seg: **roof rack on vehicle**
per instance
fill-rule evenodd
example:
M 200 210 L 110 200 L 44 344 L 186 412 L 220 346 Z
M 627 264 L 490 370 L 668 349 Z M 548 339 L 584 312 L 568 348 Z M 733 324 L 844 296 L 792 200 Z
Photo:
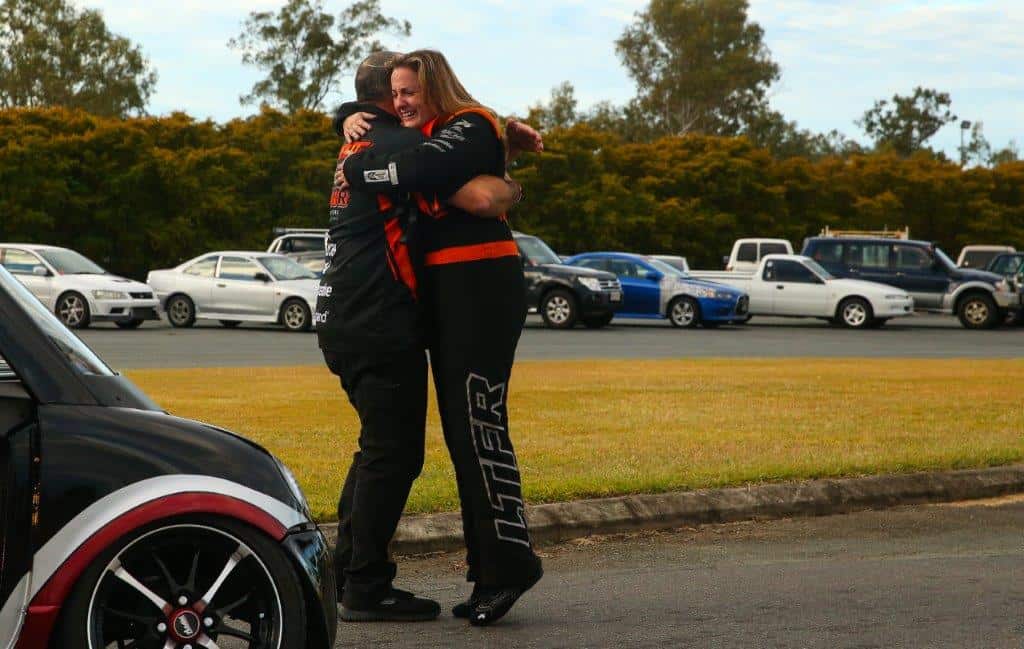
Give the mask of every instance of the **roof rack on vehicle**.
M 323 234 L 327 232 L 327 229 L 323 228 L 299 228 L 273 227 L 273 235 L 296 234 Z
M 867 237 L 886 238 L 906 240 L 910 239 L 909 225 L 900 230 L 890 230 L 886 227 L 882 230 L 833 230 L 827 226 L 821 230 L 820 236 L 841 238 L 846 237 Z

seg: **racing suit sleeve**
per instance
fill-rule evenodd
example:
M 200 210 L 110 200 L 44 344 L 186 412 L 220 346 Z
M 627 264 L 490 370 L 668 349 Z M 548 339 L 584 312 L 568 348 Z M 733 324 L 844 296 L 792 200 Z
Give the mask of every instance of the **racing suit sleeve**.
M 441 200 L 447 200 L 461 187 L 478 175 L 500 175 L 504 168 L 504 154 L 503 145 L 486 119 L 473 113 L 466 113 L 445 124 L 432 138 L 414 147 L 392 154 L 385 154 L 369 150 L 350 156 L 344 163 L 344 174 L 353 190 L 376 191 L 393 190 L 436 194 Z

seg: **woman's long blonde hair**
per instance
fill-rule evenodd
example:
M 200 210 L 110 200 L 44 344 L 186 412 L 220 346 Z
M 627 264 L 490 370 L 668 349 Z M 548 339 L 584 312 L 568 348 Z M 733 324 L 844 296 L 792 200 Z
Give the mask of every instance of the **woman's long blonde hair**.
M 439 51 L 425 49 L 410 52 L 398 58 L 394 63 L 393 68 L 408 68 L 416 73 L 424 96 L 424 102 L 444 117 L 462 110 L 475 108 L 482 109 L 494 115 L 493 111 L 476 101 L 460 82 L 443 54 Z

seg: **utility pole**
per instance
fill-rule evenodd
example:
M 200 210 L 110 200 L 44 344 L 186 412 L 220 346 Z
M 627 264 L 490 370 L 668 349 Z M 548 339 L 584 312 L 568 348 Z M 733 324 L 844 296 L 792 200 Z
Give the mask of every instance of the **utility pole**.
M 960 148 L 960 154 L 961 168 L 965 167 L 967 160 L 967 153 L 964 140 L 965 135 L 965 131 L 971 128 L 972 124 L 970 120 L 963 120 L 960 124 L 960 137 L 961 141 Z

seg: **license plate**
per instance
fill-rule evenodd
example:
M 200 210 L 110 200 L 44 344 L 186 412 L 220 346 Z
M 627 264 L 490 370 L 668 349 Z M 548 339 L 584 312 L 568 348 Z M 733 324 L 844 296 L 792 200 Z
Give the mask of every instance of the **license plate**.
M 612 291 L 610 294 L 610 301 L 615 302 L 620 302 L 622 298 L 621 291 Z

